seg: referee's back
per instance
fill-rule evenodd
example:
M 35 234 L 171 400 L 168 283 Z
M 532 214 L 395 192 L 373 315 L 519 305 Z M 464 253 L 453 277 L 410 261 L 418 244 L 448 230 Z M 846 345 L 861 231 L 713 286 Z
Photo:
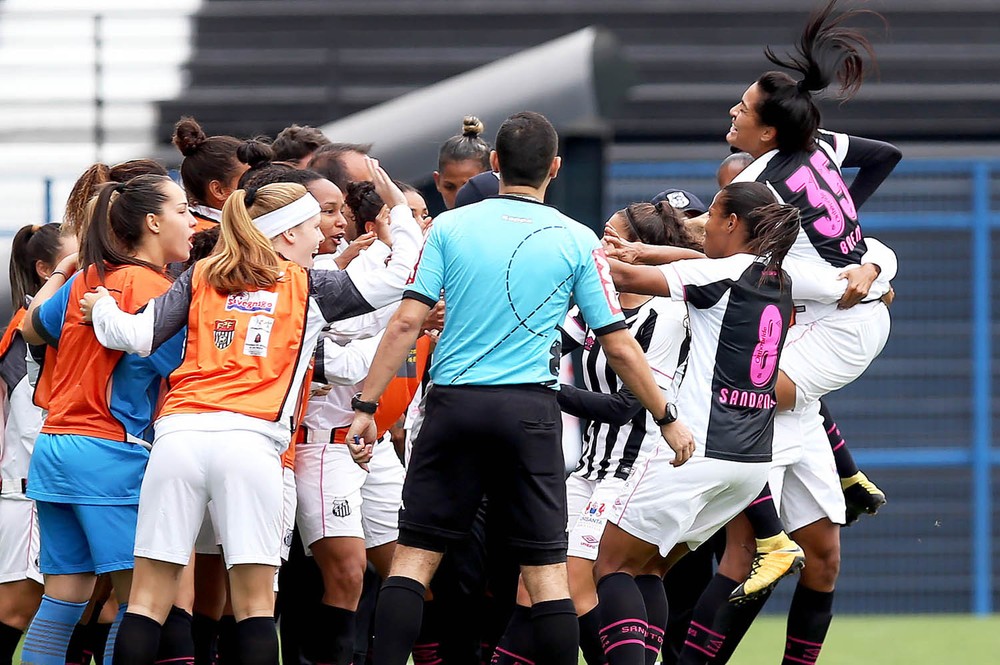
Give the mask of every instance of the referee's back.
M 406 295 L 433 305 L 443 290 L 446 303 L 446 325 L 435 352 L 431 375 L 437 385 L 487 385 L 542 384 L 557 388 L 561 336 L 555 330 L 564 318 L 573 295 L 590 326 L 600 334 L 624 325 L 605 256 L 596 236 L 590 229 L 533 198 L 505 195 L 444 213 L 436 219 L 424 247 L 414 281 Z

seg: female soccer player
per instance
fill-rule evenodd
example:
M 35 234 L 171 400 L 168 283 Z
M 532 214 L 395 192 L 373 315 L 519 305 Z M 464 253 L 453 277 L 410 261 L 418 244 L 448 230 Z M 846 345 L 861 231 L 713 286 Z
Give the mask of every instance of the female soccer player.
M 167 614 L 181 567 L 187 563 L 208 501 L 215 505 L 237 623 L 238 655 L 243 665 L 278 662 L 278 644 L 273 618 L 273 581 L 281 544 L 282 472 L 277 456 L 288 446 L 304 375 L 320 331 L 329 322 L 366 312 L 399 299 L 416 259 L 421 236 L 402 196 L 387 195 L 393 206 L 393 254 L 386 269 L 352 277 L 343 271 L 308 271 L 320 241 L 318 202 L 299 184 L 273 184 L 256 191 L 236 190 L 223 207 L 221 242 L 214 254 L 184 273 L 167 293 L 152 302 L 139 317 L 122 313 L 105 293 L 88 294 L 81 304 L 90 312 L 99 338 L 108 346 L 148 356 L 167 338 L 188 327 L 184 363 L 170 375 L 170 387 L 155 426 L 156 441 L 143 488 L 135 550 L 137 575 L 115 662 L 125 665 L 153 663 L 161 624 Z M 389 177 L 370 161 L 371 179 L 384 185 Z M 239 432 L 234 436 L 219 436 L 219 432 Z
M 27 496 L 36 500 L 41 538 L 40 568 L 45 578 L 45 596 L 25 638 L 24 659 L 32 663 L 62 664 L 71 633 L 93 591 L 96 575 L 110 573 L 118 599 L 127 599 L 131 579 L 138 496 L 149 453 L 150 427 L 161 381 L 179 361 L 180 339 L 171 341 L 156 355 L 144 360 L 101 348 L 91 327 L 83 324 L 77 302 L 85 292 L 98 286 L 108 287 L 127 311 L 134 311 L 170 286 L 162 271 L 167 263 L 187 259 L 195 222 L 189 212 L 183 191 L 166 176 L 146 175 L 122 184 L 107 184 L 100 190 L 81 250 L 81 270 L 74 275 L 76 256 L 64 259 L 31 303 L 22 328 L 26 343 L 50 345 L 45 361 L 48 379 L 38 382 L 34 402 L 49 411 L 32 455 Z M 107 649 L 104 660 L 110 664 L 111 650 Z
M 469 179 L 478 174 L 490 170 L 489 157 L 491 150 L 490 145 L 480 137 L 484 129 L 483 123 L 476 116 L 466 116 L 463 120 L 462 133 L 448 139 L 439 149 L 438 170 L 433 173 L 434 183 L 444 202 L 446 208 L 450 210 L 455 207 L 455 198 L 459 190 Z
M 647 644 L 648 614 L 635 578 L 641 574 L 662 574 L 682 555 L 701 544 L 742 510 L 760 492 L 769 472 L 778 359 L 792 315 L 791 289 L 781 265 L 799 230 L 799 215 L 795 207 L 776 204 L 768 188 L 758 183 L 730 184 L 713 200 L 705 228 L 705 259 L 675 262 L 662 268 L 613 265 L 616 283 L 622 290 L 666 296 L 687 302 L 692 338 L 690 357 L 675 409 L 668 409 L 667 419 L 675 419 L 674 429 L 683 430 L 688 422 L 696 444 L 695 456 L 684 466 L 674 467 L 661 445 L 626 484 L 611 505 L 594 570 L 602 620 L 601 639 L 609 663 L 644 663 L 646 650 L 659 650 Z
M 0 389 L 5 417 L 0 446 L 0 665 L 9 665 L 21 636 L 38 607 L 42 596 L 42 578 L 38 568 L 39 543 L 37 517 L 34 502 L 25 495 L 31 453 L 44 416 L 43 411 L 32 403 L 32 382 L 39 371 L 38 362 L 28 351 L 20 330 L 29 300 L 49 277 L 62 259 L 76 252 L 77 244 L 72 236 L 63 235 L 58 224 L 26 225 L 15 234 L 12 244 L 9 274 L 15 312 L 0 341 Z

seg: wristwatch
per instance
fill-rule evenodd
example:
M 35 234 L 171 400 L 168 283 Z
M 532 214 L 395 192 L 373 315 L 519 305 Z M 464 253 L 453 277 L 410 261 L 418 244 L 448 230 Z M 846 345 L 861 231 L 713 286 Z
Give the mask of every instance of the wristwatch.
M 658 426 L 662 426 L 670 424 L 677 420 L 678 416 L 677 405 L 667 402 L 665 412 L 663 417 L 659 419 L 654 417 L 653 421 Z
M 361 393 L 359 392 L 352 397 L 351 406 L 353 410 L 365 413 L 373 416 L 376 412 L 378 407 L 378 402 L 369 402 L 361 399 Z

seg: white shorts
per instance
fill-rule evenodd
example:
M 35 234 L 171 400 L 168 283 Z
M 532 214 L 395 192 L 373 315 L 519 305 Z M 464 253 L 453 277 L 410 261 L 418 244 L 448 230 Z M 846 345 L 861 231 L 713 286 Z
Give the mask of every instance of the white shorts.
M 571 473 L 566 482 L 568 521 L 568 556 L 596 561 L 600 542 L 612 505 L 621 493 L 626 481 L 612 476 L 600 481 L 586 479 Z
M 310 553 L 309 546 L 322 538 L 347 537 L 363 538 L 367 548 L 376 547 L 398 539 L 398 514 L 401 503 L 404 470 L 395 453 L 388 433 L 376 443 L 368 474 L 354 462 L 345 444 L 299 444 L 296 448 L 297 521 L 306 551 Z
M 186 565 L 205 516 L 207 505 L 211 503 L 227 567 L 240 564 L 279 565 L 282 536 L 282 471 L 278 442 L 258 432 L 234 430 L 221 437 L 219 432 L 185 431 L 178 430 L 156 437 L 141 489 L 135 549 L 136 556 Z
M 888 338 L 891 323 L 888 308 L 880 302 L 857 305 L 849 310 L 842 310 L 816 321 L 790 326 L 780 358 L 779 367 L 796 385 L 796 410 L 801 407 L 849 384 L 859 377 L 883 349 Z
M 221 555 L 221 539 L 218 534 L 217 520 L 214 515 L 214 504 L 210 501 L 206 508 L 200 529 L 196 538 L 194 550 L 196 554 L 211 555 Z
M 0 584 L 30 579 L 41 584 L 43 580 L 39 570 L 39 533 L 35 502 L 21 494 L 0 496 Z
M 297 491 L 294 470 L 283 466 L 282 471 L 283 490 L 282 535 L 280 550 L 280 557 L 283 562 L 288 560 L 295 525 L 297 502 Z
M 760 492 L 768 478 L 769 464 L 736 462 L 703 457 L 693 457 L 680 467 L 670 466 L 675 454 L 664 444 L 658 446 L 648 459 L 624 484 L 621 492 L 612 505 L 608 520 L 639 539 L 658 546 L 661 556 L 667 556 L 675 545 L 683 542 L 693 551 L 747 507 Z
M 776 506 L 786 531 L 791 533 L 824 517 L 838 524 L 845 524 L 846 505 L 833 453 L 824 429 L 818 402 L 813 402 L 801 410 L 778 412 L 774 422 L 774 452 L 769 482 Z

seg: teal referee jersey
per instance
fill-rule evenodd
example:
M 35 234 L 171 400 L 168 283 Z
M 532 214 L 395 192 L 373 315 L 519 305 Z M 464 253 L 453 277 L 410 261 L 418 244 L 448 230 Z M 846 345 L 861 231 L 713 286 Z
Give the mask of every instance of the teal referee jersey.
M 404 295 L 433 306 L 443 291 L 446 302 L 446 325 L 435 350 L 430 376 L 437 385 L 492 385 L 539 384 L 558 389 L 561 337 L 556 328 L 564 321 L 572 297 L 589 326 L 599 335 L 626 327 L 611 278 L 609 265 L 598 239 L 591 230 L 539 201 L 513 196 L 500 196 L 438 215 L 426 241 L 413 280 Z

